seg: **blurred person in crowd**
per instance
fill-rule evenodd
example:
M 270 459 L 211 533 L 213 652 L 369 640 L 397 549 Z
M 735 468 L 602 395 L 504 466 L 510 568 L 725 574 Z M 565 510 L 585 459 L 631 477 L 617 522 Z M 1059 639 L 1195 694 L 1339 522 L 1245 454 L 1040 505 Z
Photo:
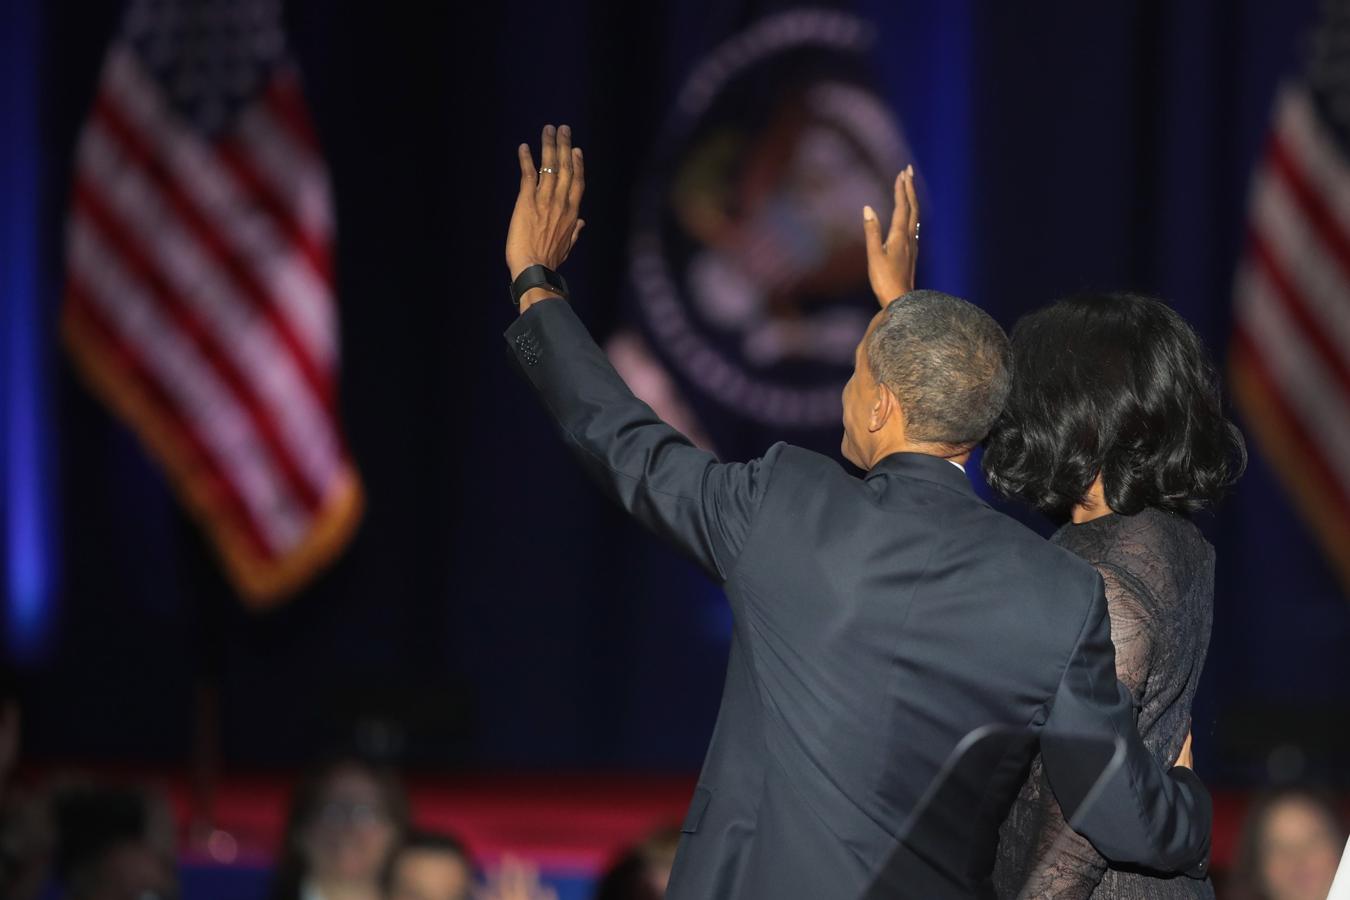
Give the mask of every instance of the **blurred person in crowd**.
M 0 897 L 4 897 L 15 878 L 24 857 L 24 840 L 17 822 L 10 791 L 10 781 L 18 760 L 20 741 L 20 721 L 15 677 L 7 665 L 0 661 Z
M 19 758 L 20 742 L 20 714 L 17 685 L 17 676 L 8 666 L 0 661 L 0 804 L 4 804 L 9 783 Z
M 558 900 L 556 891 L 543 883 L 539 869 L 535 864 L 516 856 L 506 855 L 496 867 L 489 870 L 484 883 L 474 895 L 475 900 Z
M 377 900 L 381 895 L 381 875 L 391 852 L 408 828 L 408 805 L 402 788 L 394 774 L 355 758 L 341 758 L 325 764 L 302 780 L 293 796 L 284 843 L 270 894 L 271 900 Z
M 166 859 L 164 854 L 145 840 L 127 839 L 110 844 L 72 870 L 68 879 L 67 900 L 175 900 L 179 895 L 178 881 L 172 859 Z
M 1290 787 L 1273 791 L 1257 798 L 1247 813 L 1239 841 L 1233 876 L 1229 883 L 1235 897 L 1244 900 L 1326 900 L 1346 844 L 1347 824 L 1341 810 L 1330 797 L 1319 791 L 1301 787 Z
M 594 900 L 661 900 L 665 895 L 680 836 L 678 828 L 659 829 L 637 845 L 624 852 L 602 877 L 594 895 Z
M 967 301 L 932 290 L 913 290 L 919 226 L 912 170 L 899 173 L 889 231 L 870 207 L 861 211 L 870 283 L 881 308 L 854 349 L 855 368 L 842 393 L 842 454 L 863 473 L 855 476 L 826 456 L 780 442 L 750 462 L 726 462 L 694 446 L 633 395 L 575 313 L 559 268 L 578 239 L 586 166 L 568 128 L 547 126 L 538 168 L 528 145 L 518 147 L 519 189 L 504 252 L 519 315 L 505 333 L 509 353 L 576 457 L 607 494 L 646 527 L 677 547 L 726 589 L 735 625 L 717 725 L 686 817 L 666 893 L 672 898 L 793 897 L 856 898 L 877 890 L 923 897 L 988 892 L 998 828 L 1038 748 L 1053 787 L 1084 834 L 1112 860 L 1203 878 L 1208 870 L 1212 806 L 1207 790 L 1191 770 L 1155 758 L 1136 731 L 1131 693 L 1118 683 L 1102 576 L 1091 565 L 986 505 L 963 470 L 1004 407 L 1011 377 L 1008 339 L 992 318 Z M 935 834 L 921 850 L 898 838 L 957 747 L 992 724 L 1024 735 L 996 764 L 961 773 L 976 782 L 941 794 L 942 808 L 926 812 Z M 1105 768 L 1083 743 L 1123 747 L 1123 764 Z
M 424 831 L 414 831 L 407 835 L 391 855 L 386 866 L 383 880 L 386 900 L 469 900 L 473 883 L 472 865 L 466 847 L 457 839 L 447 834 Z
M 55 840 L 44 793 L 22 783 L 15 776 L 20 756 L 22 734 L 17 672 L 0 662 L 0 899 L 5 900 L 26 900 L 38 896 L 46 879 Z
M 59 789 L 54 801 L 58 838 L 56 875 L 65 886 L 67 900 L 174 900 L 179 894 L 176 866 L 176 844 L 171 813 L 164 797 L 136 788 L 80 784 Z
M 1011 336 L 1014 377 L 1008 402 L 988 438 L 982 463 L 990 485 L 1003 496 L 1024 500 L 1063 524 L 1051 540 L 1095 566 L 1104 581 L 1118 679 L 1132 692 L 1137 711 L 1136 725 L 1154 762 L 1164 766 L 1189 751 L 1191 708 L 1209 644 L 1213 614 L 1215 553 L 1189 517 L 1214 503 L 1241 476 L 1246 460 L 1243 438 L 1224 414 L 1218 376 L 1202 342 L 1177 312 L 1158 300 L 1129 293 L 1071 297 L 1022 318 Z M 1037 760 L 1003 827 L 995 883 L 1001 896 L 1073 898 L 1214 897 L 1212 882 L 1113 869 L 1085 838 L 1071 833 Z

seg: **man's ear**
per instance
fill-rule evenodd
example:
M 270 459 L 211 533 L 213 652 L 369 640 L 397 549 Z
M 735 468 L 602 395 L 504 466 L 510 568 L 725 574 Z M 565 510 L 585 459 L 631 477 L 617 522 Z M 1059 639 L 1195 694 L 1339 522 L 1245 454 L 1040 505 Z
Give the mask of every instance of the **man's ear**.
M 898 402 L 890 389 L 883 384 L 877 383 L 869 420 L 869 431 L 874 433 L 882 429 L 892 417 L 899 412 Z

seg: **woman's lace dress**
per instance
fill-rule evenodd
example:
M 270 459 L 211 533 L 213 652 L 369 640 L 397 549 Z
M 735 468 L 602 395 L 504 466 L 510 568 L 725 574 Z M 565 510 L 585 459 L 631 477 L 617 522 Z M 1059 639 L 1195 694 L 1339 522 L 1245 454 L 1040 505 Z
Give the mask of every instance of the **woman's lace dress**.
M 1190 726 L 1192 703 L 1205 658 L 1212 625 L 1214 551 L 1187 518 L 1150 508 L 1132 516 L 1108 515 L 1080 525 L 1065 525 L 1051 540 L 1093 564 L 1104 577 L 1119 679 L 1133 692 L 1138 730 L 1154 758 L 1165 768 L 1174 764 Z M 1211 881 L 1111 868 L 1086 839 L 1069 830 L 1036 758 L 1028 778 L 1001 829 L 994 883 L 1000 898 L 1214 898 Z

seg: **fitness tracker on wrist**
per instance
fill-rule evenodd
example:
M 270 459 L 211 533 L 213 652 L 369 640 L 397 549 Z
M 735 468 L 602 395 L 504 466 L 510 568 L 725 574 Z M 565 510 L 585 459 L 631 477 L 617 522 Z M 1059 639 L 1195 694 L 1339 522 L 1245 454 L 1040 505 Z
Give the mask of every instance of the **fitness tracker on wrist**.
M 563 276 L 541 264 L 535 264 L 524 269 L 510 285 L 510 293 L 513 305 L 519 307 L 521 299 L 527 291 L 537 288 L 545 288 L 568 300 L 568 286 Z

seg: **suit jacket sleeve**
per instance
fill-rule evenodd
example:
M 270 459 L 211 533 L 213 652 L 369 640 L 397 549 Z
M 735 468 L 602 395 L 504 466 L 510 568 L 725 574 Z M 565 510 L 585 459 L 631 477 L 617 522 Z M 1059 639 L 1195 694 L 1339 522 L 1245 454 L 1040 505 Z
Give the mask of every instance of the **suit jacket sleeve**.
M 510 326 L 505 334 L 513 358 L 542 401 L 570 449 L 603 489 L 646 527 L 681 549 L 715 579 L 726 581 L 745 542 L 782 444 L 773 446 L 763 458 L 747 463 L 722 463 L 661 420 L 647 405 L 635 397 L 564 299 L 549 299 L 535 303 Z
M 1191 769 L 1176 766 L 1165 772 L 1153 759 L 1135 729 L 1132 694 L 1117 679 L 1110 623 L 1101 580 L 1097 578 L 1095 600 L 1090 607 L 1076 647 L 1064 673 L 1041 739 L 1045 772 L 1067 820 L 1109 860 L 1165 872 L 1182 872 L 1193 877 L 1204 877 L 1208 866 L 1212 811 L 1208 792 Z M 1097 787 L 1095 800 L 1085 804 L 1105 760 L 1083 753 L 1083 738 L 1120 738 L 1124 744 L 1124 762 Z

